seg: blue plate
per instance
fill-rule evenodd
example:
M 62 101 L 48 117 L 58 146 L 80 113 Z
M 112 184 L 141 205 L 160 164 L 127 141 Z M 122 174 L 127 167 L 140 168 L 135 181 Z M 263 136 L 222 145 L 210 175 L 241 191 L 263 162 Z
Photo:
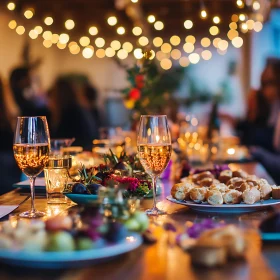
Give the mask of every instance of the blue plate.
M 88 194 L 77 194 L 69 193 L 65 193 L 63 194 L 75 203 L 82 205 L 89 205 L 94 204 L 96 203 L 98 199 L 98 195 Z
M 142 244 L 142 238 L 139 234 L 135 233 L 129 233 L 126 238 L 116 244 L 112 244 L 96 249 L 66 252 L 34 252 L 20 251 L 4 250 L 0 250 L 0 262 L 17 266 L 55 269 L 79 267 L 87 266 L 94 263 L 98 263 L 128 252 L 134 250 Z
M 261 236 L 262 240 L 265 241 L 278 241 L 279 243 L 280 239 L 280 233 L 263 233 L 262 231 Z

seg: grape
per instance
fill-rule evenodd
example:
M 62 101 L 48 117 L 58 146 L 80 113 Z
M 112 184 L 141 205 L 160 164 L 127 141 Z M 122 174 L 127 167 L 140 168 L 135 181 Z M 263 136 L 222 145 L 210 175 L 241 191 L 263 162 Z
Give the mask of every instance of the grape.
M 77 239 L 76 244 L 76 249 L 79 250 L 87 250 L 93 248 L 93 243 L 91 239 L 89 238 L 83 237 L 81 237 Z
M 77 194 L 89 194 L 89 193 L 85 185 L 81 183 L 75 183 L 72 188 L 72 193 Z
M 87 185 L 87 187 L 91 194 L 97 195 L 98 193 L 99 188 L 103 185 L 95 183 L 94 183 Z
M 125 227 L 130 231 L 140 231 L 141 229 L 141 225 L 137 220 L 133 218 L 129 218 L 124 224 Z
M 47 246 L 47 251 L 72 251 L 75 249 L 75 245 L 74 240 L 70 233 L 64 231 L 61 231 L 54 233 L 49 236 L 49 240 Z
M 140 225 L 140 230 L 138 230 L 142 232 L 145 231 L 149 226 L 149 219 L 147 215 L 146 214 L 146 213 L 140 211 L 136 211 L 133 216 L 133 217 Z
M 118 222 L 109 222 L 108 227 L 108 231 L 105 235 L 104 237 L 107 241 L 112 242 L 117 242 L 124 239 L 127 235 L 127 231 L 126 227 L 122 224 Z

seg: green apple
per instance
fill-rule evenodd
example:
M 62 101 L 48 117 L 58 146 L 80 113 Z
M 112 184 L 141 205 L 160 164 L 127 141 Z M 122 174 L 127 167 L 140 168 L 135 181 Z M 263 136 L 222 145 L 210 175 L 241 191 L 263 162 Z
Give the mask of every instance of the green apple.
M 71 251 L 75 250 L 75 245 L 74 240 L 71 234 L 67 232 L 63 231 L 59 231 L 50 235 L 49 238 L 47 246 L 47 251 L 62 251 L 60 252 L 67 251 Z
M 125 221 L 124 226 L 128 229 L 126 230 L 133 231 L 140 231 L 141 227 L 140 223 L 135 219 L 133 218 L 129 218 L 129 219 Z
M 76 249 L 79 250 L 87 250 L 93 248 L 93 243 L 91 239 L 86 237 L 80 237 L 82 238 L 78 238 L 76 244 Z
M 140 225 L 140 231 L 143 232 L 148 229 L 149 225 L 149 219 L 145 212 L 140 211 L 136 211 L 133 215 L 133 219 L 135 219 Z

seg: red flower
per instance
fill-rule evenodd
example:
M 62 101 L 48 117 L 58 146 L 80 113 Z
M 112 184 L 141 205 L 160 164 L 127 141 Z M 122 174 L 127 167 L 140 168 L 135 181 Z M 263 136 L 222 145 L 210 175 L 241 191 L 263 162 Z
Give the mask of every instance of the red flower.
M 135 100 L 135 101 L 140 99 L 141 95 L 141 94 L 140 90 L 136 88 L 132 88 L 129 93 L 129 97 L 133 100 Z
M 145 84 L 144 75 L 140 75 L 142 74 L 138 75 L 135 77 L 135 81 L 136 85 L 139 89 L 142 89 L 143 88 Z

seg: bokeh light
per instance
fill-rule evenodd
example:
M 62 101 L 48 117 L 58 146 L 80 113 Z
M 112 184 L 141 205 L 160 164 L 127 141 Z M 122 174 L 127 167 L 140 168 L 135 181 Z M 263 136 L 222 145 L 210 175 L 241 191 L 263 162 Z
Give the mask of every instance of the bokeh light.
M 185 67 L 187 67 L 190 63 L 188 58 L 186 57 L 181 57 L 179 60 L 179 62 L 180 66 Z
M 191 29 L 193 26 L 193 22 L 190 20 L 186 20 L 184 23 L 184 27 L 187 29 Z
M 98 48 L 100 48 L 104 47 L 105 43 L 105 40 L 103 38 L 99 37 L 97 39 L 96 37 L 95 44 Z
M 106 47 L 105 54 L 106 56 L 110 58 L 114 56 L 116 52 L 115 51 L 115 50 L 110 47 L 108 47 L 107 49 Z
M 199 54 L 195 53 L 191 53 L 193 54 L 190 54 L 188 58 L 189 58 L 189 60 L 192 64 L 196 64 L 200 61 L 200 57 Z
M 160 37 L 156 37 L 153 39 L 153 43 L 155 47 L 160 47 L 163 43 L 163 39 Z
M 194 51 L 194 45 L 191 43 L 185 43 L 183 46 L 183 48 L 186 53 L 190 53 Z
M 205 48 L 210 46 L 211 44 L 211 40 L 209 38 L 205 37 L 201 39 L 201 46 L 205 47 Z
M 159 31 L 163 29 L 164 27 L 164 25 L 162 21 L 156 21 L 154 24 L 154 28 Z
M 115 50 L 119 50 L 121 47 L 121 43 L 117 40 L 113 40 L 110 45 L 112 49 L 113 48 Z
M 171 57 L 175 60 L 176 60 L 180 59 L 181 55 L 181 51 L 177 49 L 173 49 L 171 52 Z
M 129 42 L 125 42 L 122 47 L 122 48 L 128 52 L 129 54 L 133 49 L 133 45 Z
M 48 26 L 53 24 L 53 18 L 51 17 L 46 17 L 44 21 L 45 24 L 48 25 Z
M 96 52 L 96 56 L 99 58 L 104 58 L 106 56 L 105 51 L 104 49 L 98 49 Z
M 145 46 L 149 44 L 149 41 L 147 37 L 143 36 L 141 36 L 138 41 L 141 46 Z
M 138 36 L 142 34 L 142 29 L 139 27 L 137 26 L 133 28 L 132 31 L 135 36 Z
M 196 38 L 192 35 L 188 35 L 185 39 L 186 42 L 189 43 L 195 44 L 196 40 Z
M 163 45 L 162 43 L 161 50 L 163 53 L 167 53 L 171 52 L 172 48 L 170 44 L 168 43 L 164 43 Z
M 212 36 L 216 36 L 219 32 L 219 28 L 217 26 L 214 26 L 210 27 L 209 31 Z
M 243 44 L 243 39 L 240 37 L 235 37 L 232 41 L 232 45 L 237 48 L 240 48 Z
M 84 58 L 89 59 L 93 56 L 94 52 L 94 48 L 92 47 L 87 47 L 83 49 L 82 54 Z
M 124 60 L 122 59 L 126 59 L 128 55 L 127 51 L 123 49 L 120 49 L 117 53 L 118 58 Z
M 166 58 L 165 58 L 161 60 L 160 65 L 164 70 L 169 70 L 172 66 L 172 61 L 170 59 Z
M 116 17 L 114 16 L 110 16 L 107 20 L 108 24 L 111 26 L 113 26 L 117 24 L 117 22 L 118 22 Z
M 17 26 L 17 22 L 15 20 L 11 20 L 8 25 L 9 28 L 11 29 L 15 29 Z
M 170 43 L 174 46 L 178 46 L 180 44 L 181 40 L 179 36 L 175 35 L 173 35 L 170 39 Z
M 143 58 L 143 54 L 141 49 L 140 48 L 136 48 L 133 53 L 134 53 L 134 55 L 136 59 L 140 59 Z
M 65 21 L 65 28 L 69 30 L 72 30 L 75 26 L 75 22 L 71 19 L 69 19 Z
M 93 36 L 97 35 L 98 33 L 98 28 L 95 26 L 91 26 L 89 29 L 89 34 Z
M 121 35 L 125 34 L 125 28 L 122 26 L 121 26 L 117 28 L 117 32 L 120 36 Z
M 212 58 L 212 54 L 210 50 L 204 50 L 201 54 L 202 58 L 205 60 L 210 60 Z

